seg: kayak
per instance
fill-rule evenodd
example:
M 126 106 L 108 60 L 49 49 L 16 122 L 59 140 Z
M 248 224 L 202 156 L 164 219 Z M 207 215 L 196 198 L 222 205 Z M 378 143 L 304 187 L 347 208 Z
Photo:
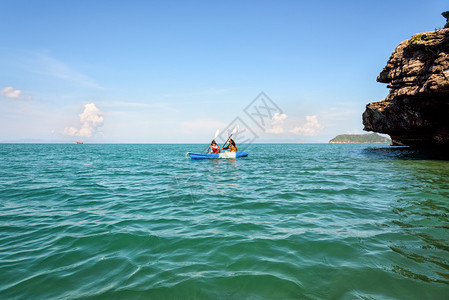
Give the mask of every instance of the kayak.
M 233 152 L 213 153 L 192 153 L 188 152 L 186 153 L 186 157 L 190 157 L 192 159 L 207 159 L 226 158 L 233 158 L 244 157 L 248 156 L 248 153 L 243 151 L 236 151 L 238 152 Z
M 244 157 L 248 156 L 248 153 L 243 151 L 236 151 L 238 152 L 233 152 L 213 153 L 192 153 L 188 152 L 186 153 L 186 157 L 190 157 L 192 159 L 207 159 L 226 158 L 233 158 Z

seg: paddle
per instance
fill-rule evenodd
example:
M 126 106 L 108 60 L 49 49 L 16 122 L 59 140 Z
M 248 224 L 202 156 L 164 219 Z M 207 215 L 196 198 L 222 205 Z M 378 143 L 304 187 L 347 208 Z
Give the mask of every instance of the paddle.
M 236 125 L 235 127 L 228 138 L 225 142 L 223 146 L 222 147 L 222 148 L 227 144 L 229 140 L 232 136 L 234 134 L 238 131 L 239 127 L 239 125 Z
M 219 130 L 218 128 L 215 133 L 215 135 L 213 139 L 214 141 L 218 136 L 220 131 Z M 207 152 L 209 150 L 210 144 L 207 148 Z

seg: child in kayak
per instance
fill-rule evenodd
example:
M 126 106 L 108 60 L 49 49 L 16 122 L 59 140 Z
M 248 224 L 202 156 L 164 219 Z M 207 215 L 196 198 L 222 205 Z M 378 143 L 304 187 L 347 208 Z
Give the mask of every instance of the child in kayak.
M 227 147 L 223 147 L 223 149 L 229 149 L 230 152 L 237 152 L 237 147 L 234 141 L 230 138 L 229 139 L 229 145 Z
M 220 146 L 216 144 L 215 140 L 214 139 L 211 143 L 211 145 L 209 147 L 211 151 L 211 152 L 216 153 L 220 153 Z M 208 152 L 210 152 L 209 150 Z

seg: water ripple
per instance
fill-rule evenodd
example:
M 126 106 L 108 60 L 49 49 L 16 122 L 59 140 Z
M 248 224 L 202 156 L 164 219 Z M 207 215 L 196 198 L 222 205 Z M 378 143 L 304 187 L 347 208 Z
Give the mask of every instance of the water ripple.
M 253 145 L 247 158 L 228 160 L 192 161 L 184 159 L 185 151 L 201 150 L 202 145 L 14 145 L 1 144 L 0 149 L 0 250 L 1 271 L 0 298 L 81 298 L 128 299 L 140 298 L 163 299 L 183 298 L 216 299 L 305 299 L 352 298 L 444 299 L 449 287 L 448 201 L 449 191 L 448 161 L 426 159 L 412 151 L 371 145 Z

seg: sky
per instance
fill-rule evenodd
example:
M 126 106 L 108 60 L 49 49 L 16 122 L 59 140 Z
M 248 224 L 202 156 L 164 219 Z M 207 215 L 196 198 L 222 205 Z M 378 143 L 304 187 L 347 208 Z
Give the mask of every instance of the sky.
M 416 33 L 442 28 L 446 22 L 440 13 L 449 9 L 446 1 L 239 1 L 46 1 L 0 0 L 0 142 L 27 141 L 113 143 L 208 143 L 218 130 L 225 135 L 238 125 L 242 142 L 327 142 L 340 133 L 364 133 L 361 116 L 367 103 L 384 99 L 388 93 L 387 86 L 375 81 L 396 46 Z

